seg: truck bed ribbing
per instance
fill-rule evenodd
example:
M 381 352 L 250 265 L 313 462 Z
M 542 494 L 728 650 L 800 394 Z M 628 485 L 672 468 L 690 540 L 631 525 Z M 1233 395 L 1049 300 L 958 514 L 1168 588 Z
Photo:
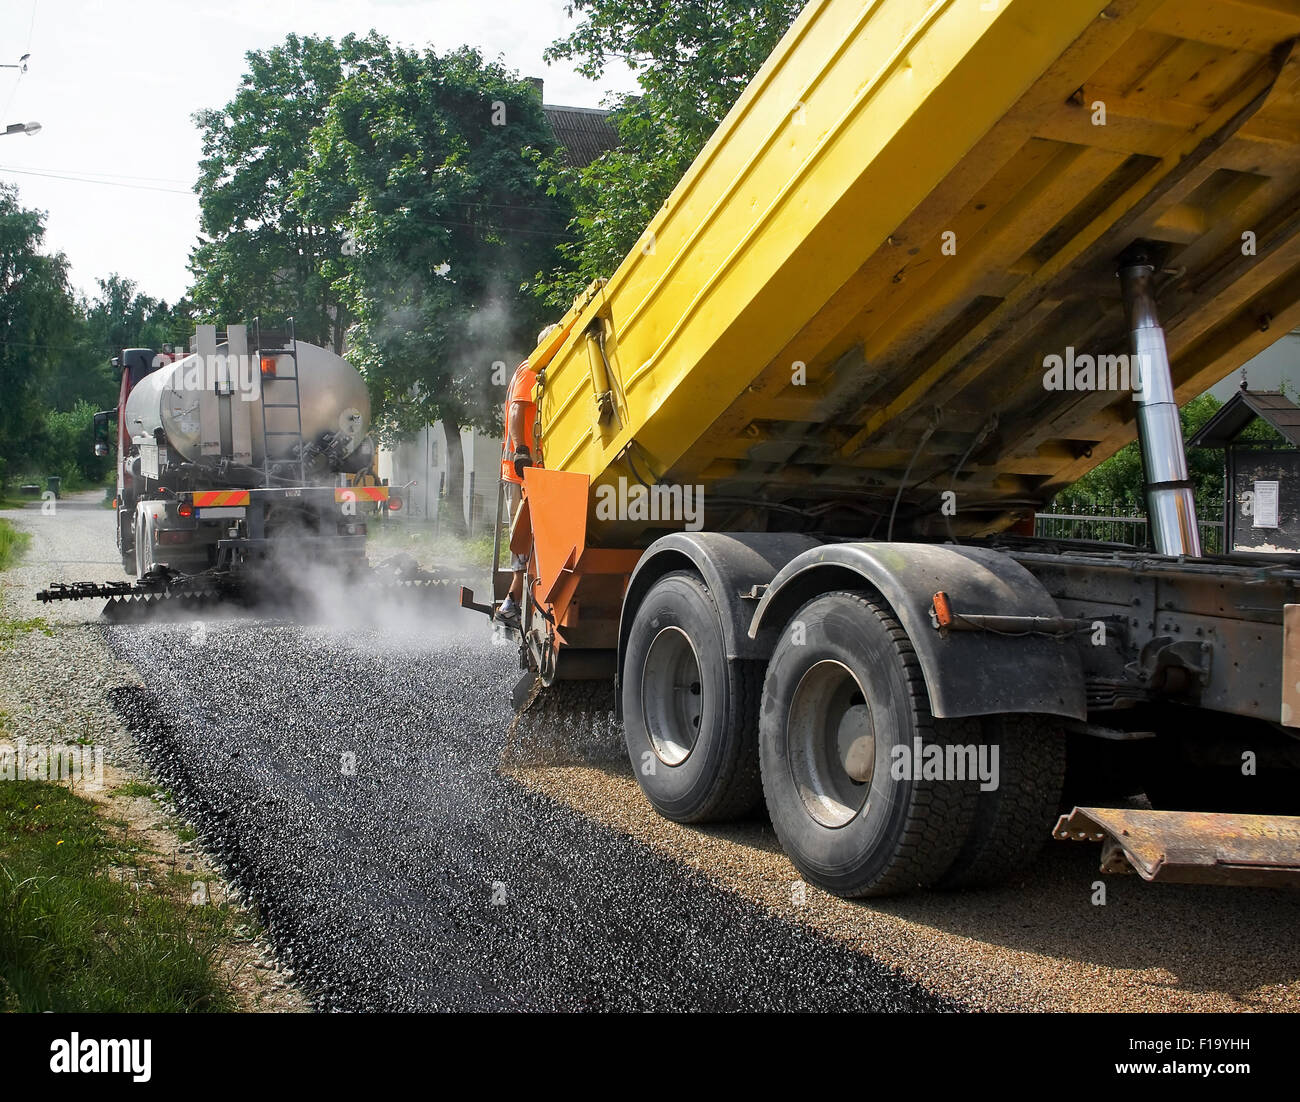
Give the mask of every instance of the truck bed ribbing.
M 1156 242 L 1164 255 L 1154 276 L 1178 400 L 1187 401 L 1300 323 L 1300 56 L 1300 8 L 1259 0 L 1004 0 L 1000 3 L 816 0 L 807 7 L 608 283 L 593 285 L 532 359 L 548 369 L 541 409 L 546 466 L 603 481 L 702 483 L 711 529 L 753 526 L 741 502 L 810 509 L 834 500 L 885 514 L 902 486 L 896 535 L 980 535 L 1005 527 L 1134 437 L 1133 390 L 1070 380 L 1048 390 L 1045 359 L 1127 354 L 1116 258 L 1135 240 Z M 587 539 L 597 546 L 630 546 L 655 524 L 597 517 L 593 505 Z M 962 498 L 950 532 L 934 530 L 937 510 L 915 507 L 952 486 Z

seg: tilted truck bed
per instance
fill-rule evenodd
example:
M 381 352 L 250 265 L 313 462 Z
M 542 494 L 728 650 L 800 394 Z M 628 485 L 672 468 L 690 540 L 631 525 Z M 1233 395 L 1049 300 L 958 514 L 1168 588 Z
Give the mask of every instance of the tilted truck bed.
M 1160 302 L 1180 402 L 1194 396 L 1300 323 L 1300 61 L 1291 47 L 1300 30 L 1297 0 L 813 0 L 780 43 L 616 273 L 588 291 L 532 359 L 547 368 L 541 409 L 546 467 L 588 475 L 594 483 L 653 479 L 705 486 L 709 528 L 762 526 L 763 502 L 816 510 L 838 501 L 861 516 L 860 534 L 880 537 L 900 482 L 906 481 L 897 533 L 925 534 L 941 490 L 958 491 L 955 534 L 980 534 L 1004 527 L 1136 435 L 1131 393 L 1045 390 L 1044 356 L 1128 352 L 1116 270 L 1117 255 L 1138 238 L 1167 245 Z M 593 546 L 641 546 L 672 523 L 603 520 L 591 514 L 585 538 Z

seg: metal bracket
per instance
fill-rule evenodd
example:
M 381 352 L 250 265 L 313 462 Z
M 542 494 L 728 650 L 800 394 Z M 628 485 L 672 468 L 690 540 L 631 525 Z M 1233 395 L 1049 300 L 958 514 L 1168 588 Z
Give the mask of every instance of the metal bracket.
M 1149 640 L 1143 647 L 1136 663 L 1131 663 L 1125 668 L 1128 674 L 1143 685 L 1162 692 L 1174 694 L 1201 688 L 1208 684 L 1213 651 L 1209 642 L 1190 640 L 1175 640 L 1168 636 L 1159 636 Z

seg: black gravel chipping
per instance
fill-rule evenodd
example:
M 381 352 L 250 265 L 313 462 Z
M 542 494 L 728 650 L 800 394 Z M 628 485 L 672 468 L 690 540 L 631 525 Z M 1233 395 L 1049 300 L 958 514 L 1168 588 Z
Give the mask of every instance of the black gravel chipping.
M 519 673 L 512 649 L 492 646 L 483 621 L 447 608 L 429 613 L 443 627 L 400 643 L 388 633 L 251 620 L 111 628 L 110 645 L 138 669 L 146 687 L 118 690 L 115 704 L 207 849 L 260 913 L 278 953 L 321 1010 L 716 1010 L 948 1011 L 961 1009 L 861 954 L 715 887 L 705 876 L 522 786 L 496 770 L 510 716 L 509 694 Z M 355 772 L 349 776 L 344 754 L 355 754 Z

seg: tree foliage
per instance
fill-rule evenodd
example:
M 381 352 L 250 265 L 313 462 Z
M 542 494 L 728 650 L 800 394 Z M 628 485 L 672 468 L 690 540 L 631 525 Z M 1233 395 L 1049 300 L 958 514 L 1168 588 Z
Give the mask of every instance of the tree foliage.
M 1115 505 L 1146 506 L 1145 481 L 1139 444 L 1135 439 L 1075 483 L 1061 496 L 1072 500 Z M 1197 503 L 1221 502 L 1223 494 L 1224 455 L 1221 449 L 1187 449 L 1188 468 Z M 1184 440 L 1189 440 L 1210 420 L 1222 405 L 1212 394 L 1205 393 L 1189 401 L 1179 410 Z M 1245 435 L 1268 430 L 1268 426 L 1257 423 L 1249 428 Z
M 312 141 L 312 157 L 297 179 L 302 204 L 310 210 L 319 180 L 338 180 L 354 197 L 346 217 L 354 251 L 329 259 L 323 269 L 354 319 L 350 356 L 365 368 L 391 432 L 410 431 L 438 418 L 448 425 L 498 429 L 503 379 L 494 364 L 509 365 L 529 350 L 542 312 L 519 289 L 530 273 L 548 261 L 568 213 L 546 197 L 537 164 L 555 150 L 534 86 L 467 48 L 443 55 L 397 49 L 383 62 L 353 76 L 340 87 Z
M 98 292 L 90 301 L 75 297 L 69 286 L 67 259 L 61 254 L 44 251 L 44 215 L 21 206 L 16 189 L 0 185 L 0 396 L 0 486 L 18 476 L 59 475 L 99 479 L 108 463 L 92 456 L 91 421 L 94 411 L 116 404 L 119 381 L 108 360 L 123 347 L 160 347 L 165 343 L 183 343 L 191 329 L 184 302 L 175 307 L 140 293 L 132 282 L 115 274 L 98 283 Z
M 195 189 L 200 199 L 202 237 L 190 260 L 196 278 L 190 293 L 202 320 L 219 324 L 243 322 L 258 316 L 279 322 L 292 315 L 299 338 L 340 351 L 351 319 L 325 271 L 325 264 L 343 248 L 342 223 L 352 197 L 333 180 L 317 179 L 309 215 L 296 190 L 296 175 L 304 169 L 310 153 L 312 133 L 322 121 L 333 95 L 348 76 L 387 56 L 387 43 L 374 32 L 363 38 L 348 34 L 338 45 L 331 39 L 289 34 L 282 45 L 246 54 L 248 69 L 233 100 L 222 109 L 197 112 L 195 121 L 203 133 L 203 157 Z
M 67 260 L 61 253 L 48 254 L 43 251 L 45 231 L 43 214 L 20 206 L 16 188 L 0 184 L 0 396 L 0 483 L 7 473 L 21 469 L 41 444 L 43 433 L 43 383 L 65 350 L 74 310 L 67 277 Z
M 589 281 L 612 274 L 804 5 L 802 0 L 572 0 L 567 11 L 582 18 L 575 30 L 546 50 L 547 60 L 575 60 L 580 73 L 598 80 L 612 60 L 623 61 L 637 74 L 641 94 L 620 96 L 612 106 L 621 144 L 584 168 L 558 171 L 552 190 L 573 202 L 575 240 L 559 247 L 564 263 L 539 278 L 537 288 L 551 306 L 563 309 Z
M 499 406 L 510 367 L 531 348 L 542 306 L 521 288 L 533 273 L 549 267 L 572 210 L 546 193 L 545 174 L 555 155 L 554 142 L 533 85 L 467 47 L 445 54 L 394 47 L 373 32 L 365 38 L 325 39 L 288 37 L 282 46 L 248 55 L 249 69 L 236 96 L 223 110 L 199 113 L 205 153 L 199 186 L 206 239 L 192 255 L 196 308 L 213 320 L 294 315 L 299 336 L 343 352 L 367 375 L 378 436 L 388 441 L 441 419 L 448 439 L 450 501 L 460 495 L 461 426 L 499 429 Z

